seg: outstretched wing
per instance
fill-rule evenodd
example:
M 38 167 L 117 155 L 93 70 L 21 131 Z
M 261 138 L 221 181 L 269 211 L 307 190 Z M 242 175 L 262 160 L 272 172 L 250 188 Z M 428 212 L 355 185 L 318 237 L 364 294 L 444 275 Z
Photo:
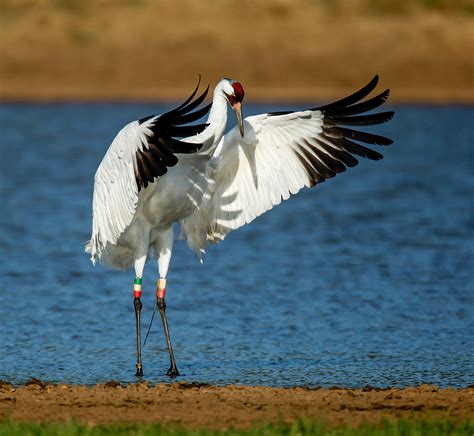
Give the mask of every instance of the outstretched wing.
M 116 244 L 120 236 L 133 219 L 137 205 L 139 192 L 158 177 L 164 175 L 169 167 L 175 166 L 178 161 L 176 154 L 197 152 L 203 145 L 184 141 L 175 138 L 189 137 L 200 133 L 207 124 L 188 125 L 204 116 L 211 109 L 209 105 L 196 110 L 206 97 L 209 87 L 197 98 L 193 101 L 199 87 L 199 83 L 188 99 L 177 108 L 158 116 L 153 115 L 127 124 L 116 136 L 103 159 L 95 175 L 93 201 L 93 224 L 91 240 L 86 244 L 86 251 L 90 253 L 93 263 L 97 260 L 108 243 Z
M 353 129 L 352 126 L 365 126 L 383 123 L 391 119 L 394 112 L 365 113 L 382 105 L 390 94 L 388 89 L 376 96 L 362 102 L 377 85 L 379 77 L 375 76 L 370 83 L 352 95 L 328 105 L 303 111 L 267 113 L 246 118 L 244 123 L 245 137 L 241 137 L 238 129 L 234 128 L 225 136 L 208 165 L 208 175 L 214 179 L 213 190 L 199 210 L 182 222 L 183 230 L 191 247 L 200 255 L 208 240 L 215 242 L 222 240 L 229 232 L 246 224 L 305 187 L 311 187 L 346 170 L 346 167 L 354 167 L 358 162 L 354 155 L 374 160 L 383 159 L 381 154 L 361 144 L 389 145 L 393 141 L 385 137 Z

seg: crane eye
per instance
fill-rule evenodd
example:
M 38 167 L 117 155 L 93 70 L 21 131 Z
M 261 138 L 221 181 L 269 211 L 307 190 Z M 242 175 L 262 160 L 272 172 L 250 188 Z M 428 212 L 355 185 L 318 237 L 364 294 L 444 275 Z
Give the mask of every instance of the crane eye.
M 231 106 L 233 106 L 236 102 L 237 101 L 235 93 L 229 94 L 225 93 L 226 96 Z

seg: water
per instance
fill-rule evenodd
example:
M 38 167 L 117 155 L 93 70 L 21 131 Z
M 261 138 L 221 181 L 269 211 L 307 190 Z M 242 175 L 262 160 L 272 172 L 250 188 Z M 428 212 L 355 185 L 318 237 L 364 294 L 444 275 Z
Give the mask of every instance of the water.
M 396 144 L 383 150 L 386 159 L 380 162 L 366 162 L 313 189 L 306 190 L 240 230 L 230 234 L 222 244 L 209 248 L 204 265 L 200 265 L 184 242 L 176 243 L 168 280 L 168 314 L 181 380 L 226 384 L 290 386 L 405 386 L 423 383 L 461 387 L 474 383 L 473 245 L 473 131 L 474 107 L 398 106 L 396 118 L 376 131 L 394 138 Z M 93 174 L 114 134 L 125 122 L 153 113 L 159 113 L 170 106 L 129 104 L 53 104 L 49 105 L 0 105 L 1 144 L 1 211 L 0 378 L 19 384 L 34 376 L 51 382 L 92 383 L 109 380 L 135 381 L 134 314 L 131 295 L 133 272 L 118 272 L 91 265 L 82 247 L 90 235 Z M 145 378 L 151 382 L 167 381 L 168 358 L 158 317 L 143 354 Z M 151 317 L 157 268 L 149 262 L 144 277 L 144 329 Z M 282 105 L 246 105 L 246 114 L 286 108 Z

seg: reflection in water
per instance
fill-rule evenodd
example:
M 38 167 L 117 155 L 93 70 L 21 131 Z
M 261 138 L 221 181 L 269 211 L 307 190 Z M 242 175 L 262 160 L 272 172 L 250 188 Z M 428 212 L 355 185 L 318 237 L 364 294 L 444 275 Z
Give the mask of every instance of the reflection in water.
M 242 229 L 231 233 L 222 244 L 210 247 L 202 266 L 184 243 L 176 244 L 169 275 L 168 315 L 180 370 L 184 375 L 180 379 L 222 384 L 308 385 L 379 386 L 431 383 L 443 386 L 465 386 L 473 382 L 473 280 L 471 271 L 473 215 L 472 138 L 473 107 L 398 107 L 395 119 L 377 131 L 395 139 L 395 145 L 382 150 L 386 158 L 380 162 L 364 162 L 318 187 L 304 191 Z M 111 379 L 134 381 L 134 316 L 132 300 L 132 274 L 92 267 L 82 245 L 90 235 L 92 182 L 95 170 L 116 131 L 127 121 L 170 108 L 150 105 L 65 105 L 0 105 L 1 189 L 2 208 L 0 233 L 2 288 L 0 292 L 0 378 L 19 383 L 33 376 L 50 381 L 90 383 Z M 153 382 L 165 380 L 168 356 L 159 323 L 155 324 L 143 354 L 145 378 Z M 144 328 L 152 315 L 156 266 L 150 262 L 143 277 Z M 248 115 L 282 107 L 247 105 Z

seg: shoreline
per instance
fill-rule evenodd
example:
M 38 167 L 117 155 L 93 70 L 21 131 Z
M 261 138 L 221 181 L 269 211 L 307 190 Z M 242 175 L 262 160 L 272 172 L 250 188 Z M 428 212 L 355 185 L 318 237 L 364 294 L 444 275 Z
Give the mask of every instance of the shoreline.
M 170 104 L 182 102 L 190 93 L 189 89 L 165 90 L 159 93 L 124 95 L 100 92 L 88 94 L 70 92 L 62 94 L 52 93 L 46 93 L 31 95 L 12 94 L 0 96 L 0 105 L 19 104 L 142 104 Z M 358 89 L 349 90 L 342 88 L 338 90 L 317 90 L 313 89 L 305 90 L 271 91 L 263 90 L 253 95 L 246 96 L 244 103 L 270 105 L 287 104 L 300 104 L 305 105 L 330 103 L 348 95 Z M 474 106 L 474 89 L 469 93 L 460 92 L 454 93 L 441 91 L 435 94 L 426 95 L 422 92 L 414 95 L 409 92 L 400 92 L 396 95 L 397 90 L 392 87 L 387 103 L 395 105 L 440 106 L 454 105 L 459 106 Z M 207 97 L 206 101 L 211 100 Z
M 367 387 L 359 389 L 337 388 L 277 388 L 262 386 L 217 386 L 185 382 L 169 384 L 159 383 L 153 387 L 146 382 L 127 385 L 112 381 L 91 386 L 64 384 L 53 385 L 33 379 L 17 389 L 5 381 L 0 383 L 0 421 L 53 423 L 73 420 L 90 425 L 159 423 L 165 425 L 177 425 L 187 428 L 208 428 L 214 430 L 230 428 L 244 429 L 263 423 L 289 423 L 303 417 L 311 419 L 322 420 L 331 426 L 351 425 L 355 426 L 364 422 L 377 423 L 383 419 L 434 420 L 449 420 L 459 423 L 474 419 L 474 387 L 460 388 L 441 388 L 425 385 L 407 388 L 377 388 Z

